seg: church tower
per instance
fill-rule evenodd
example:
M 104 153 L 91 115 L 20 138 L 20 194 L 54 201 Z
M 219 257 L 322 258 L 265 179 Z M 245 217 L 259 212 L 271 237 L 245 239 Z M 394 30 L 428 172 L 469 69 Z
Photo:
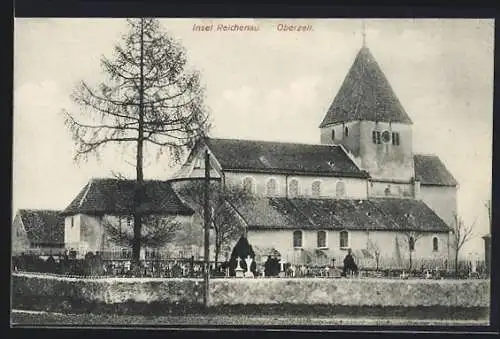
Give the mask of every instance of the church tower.
M 369 172 L 374 181 L 388 182 L 411 183 L 414 177 L 414 162 L 412 146 L 412 121 L 399 101 L 389 82 L 369 49 L 366 45 L 363 31 L 363 44 L 320 126 L 322 144 L 341 144 L 353 155 L 360 167 Z

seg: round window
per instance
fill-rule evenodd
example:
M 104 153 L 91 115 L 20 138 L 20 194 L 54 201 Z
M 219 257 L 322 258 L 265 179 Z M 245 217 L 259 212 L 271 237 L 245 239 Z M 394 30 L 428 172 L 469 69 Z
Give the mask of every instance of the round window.
M 390 135 L 389 131 L 384 131 L 382 134 L 382 138 L 383 142 L 388 143 L 390 140 Z

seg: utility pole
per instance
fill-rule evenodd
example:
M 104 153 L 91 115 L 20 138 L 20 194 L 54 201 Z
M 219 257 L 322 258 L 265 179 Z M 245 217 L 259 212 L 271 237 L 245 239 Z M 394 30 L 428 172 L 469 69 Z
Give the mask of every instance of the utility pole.
M 205 150 L 205 161 L 204 200 L 204 256 L 205 260 L 204 281 L 204 306 L 208 308 L 209 288 L 210 263 L 209 258 L 209 242 L 210 220 L 209 190 L 210 178 L 210 156 L 208 150 Z

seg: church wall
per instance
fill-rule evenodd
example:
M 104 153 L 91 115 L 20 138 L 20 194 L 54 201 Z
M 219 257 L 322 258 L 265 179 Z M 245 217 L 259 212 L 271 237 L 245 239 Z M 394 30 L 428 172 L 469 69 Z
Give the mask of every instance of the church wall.
M 391 124 L 383 122 L 362 121 L 360 124 L 360 149 L 361 167 L 369 172 L 372 177 L 377 179 L 410 181 L 414 174 L 414 162 L 412 148 L 412 132 L 411 125 L 400 124 L 396 123 Z M 372 141 L 372 132 L 375 130 L 381 133 L 386 130 L 390 133 L 395 132 L 399 133 L 400 145 L 393 145 L 391 140 L 386 143 L 377 144 Z
M 397 262 L 396 257 L 397 257 L 396 244 L 399 246 L 399 251 L 402 260 L 408 260 L 409 256 L 407 237 L 402 232 L 388 231 L 354 231 L 348 231 L 348 246 L 356 253 L 363 249 L 370 249 L 373 254 L 373 245 L 380 250 L 381 262 L 393 264 Z M 290 229 L 288 230 L 248 230 L 248 237 L 249 244 L 262 248 L 274 248 L 279 251 L 285 261 L 293 261 L 300 249 L 293 249 L 293 233 L 297 229 Z M 426 233 L 415 241 L 415 249 L 411 256 L 415 263 L 421 260 L 435 260 L 439 261 L 449 259 L 448 237 L 448 233 Z M 337 265 L 347 253 L 347 248 L 340 248 L 340 231 L 326 230 L 328 261 L 335 257 Z M 303 230 L 302 248 L 309 251 L 313 251 L 317 249 L 317 233 L 319 230 Z M 433 238 L 438 237 L 438 251 L 433 251 Z M 396 242 L 396 236 L 399 240 Z
M 356 157 L 358 157 L 360 152 L 360 133 L 361 133 L 359 121 L 353 121 L 351 122 L 346 122 L 345 124 L 341 124 L 331 125 L 321 128 L 320 133 L 320 140 L 321 144 L 342 144 L 347 149 Z M 336 131 L 335 132 L 335 140 L 332 139 L 332 130 Z M 345 127 L 349 128 L 348 129 L 348 136 L 345 135 Z
M 264 196 L 266 195 L 266 184 L 270 178 L 274 178 L 277 182 L 277 195 L 283 197 L 287 197 L 287 181 L 288 185 L 292 179 L 296 179 L 299 184 L 299 196 L 312 196 L 312 186 L 313 182 L 319 180 L 321 183 L 321 197 L 336 198 L 342 198 L 367 199 L 367 179 L 351 178 L 329 177 L 303 176 L 290 176 L 278 174 L 248 173 L 225 172 L 225 181 L 227 185 L 242 185 L 244 177 L 250 177 L 254 178 L 254 188 L 257 194 Z M 336 190 L 338 182 L 344 182 L 345 195 L 337 197 Z
M 420 196 L 423 201 L 444 221 L 449 225 L 452 225 L 454 218 L 454 216 L 457 212 L 457 187 L 439 186 L 421 185 L 420 190 Z
M 391 197 L 406 198 L 410 198 L 414 197 L 414 189 L 413 184 L 406 184 L 387 182 L 371 182 L 367 185 L 369 185 L 369 197 Z

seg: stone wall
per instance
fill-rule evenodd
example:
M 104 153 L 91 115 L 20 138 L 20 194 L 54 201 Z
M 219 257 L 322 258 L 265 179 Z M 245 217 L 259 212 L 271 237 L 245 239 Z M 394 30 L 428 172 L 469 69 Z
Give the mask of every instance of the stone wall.
M 444 306 L 442 307 L 490 307 L 490 284 L 488 280 L 400 280 L 378 279 L 337 279 L 305 278 L 297 279 L 211 279 L 209 301 L 211 306 L 285 304 L 308 305 L 408 307 Z M 118 304 L 127 302 L 177 304 L 203 304 L 203 281 L 199 279 L 123 278 L 87 279 L 59 277 L 18 273 L 12 275 L 13 301 L 18 296 L 36 298 L 55 298 L 73 300 L 90 303 L 111 304 Z
M 490 301 L 489 282 L 485 280 L 464 280 L 460 281 L 444 280 L 400 280 L 378 279 L 310 279 L 302 278 L 300 279 L 251 279 L 213 280 L 210 285 L 210 304 L 214 306 L 218 305 L 245 304 L 277 304 L 281 303 L 311 305 L 321 304 L 345 306 L 385 306 L 417 307 L 434 306 L 459 307 L 489 307 Z

